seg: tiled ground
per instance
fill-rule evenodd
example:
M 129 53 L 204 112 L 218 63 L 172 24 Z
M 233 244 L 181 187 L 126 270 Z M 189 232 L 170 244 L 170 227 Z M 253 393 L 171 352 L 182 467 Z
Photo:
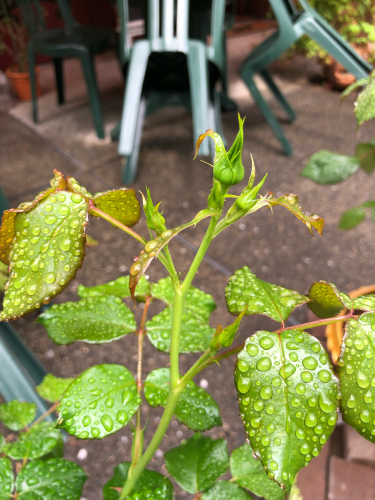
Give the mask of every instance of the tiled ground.
M 242 94 L 238 94 L 241 115 L 246 116 L 245 131 L 244 164 L 248 176 L 251 163 L 250 151 L 256 163 L 258 179 L 269 173 L 263 192 L 270 189 L 276 193 L 293 192 L 300 195 L 300 202 L 306 211 L 318 213 L 327 220 L 323 238 L 316 236 L 312 239 L 307 231 L 291 214 L 280 209 L 260 211 L 220 235 L 209 250 L 210 257 L 224 268 L 220 271 L 207 262 L 203 263 L 194 284 L 214 296 L 218 306 L 212 317 L 212 325 L 231 321 L 224 304 L 224 290 L 227 280 L 226 272 L 247 265 L 263 279 L 304 292 L 314 280 L 323 279 L 334 282 L 343 292 L 374 282 L 374 225 L 369 219 L 350 232 L 338 231 L 337 226 L 340 215 L 346 208 L 373 197 L 375 178 L 362 172 L 340 185 L 331 187 L 317 186 L 299 175 L 308 157 L 320 148 L 352 154 L 357 140 L 371 137 L 371 128 L 360 129 L 356 138 L 352 98 L 339 105 L 339 96 L 318 84 L 308 84 L 300 64 L 297 70 L 287 62 L 282 64 L 278 74 L 299 117 L 293 125 L 285 124 L 285 131 L 294 148 L 294 155 L 286 159 L 257 108 Z M 69 105 L 59 108 L 54 104 L 55 95 L 49 92 L 40 102 L 42 121 L 38 128 L 30 125 L 28 103 L 13 108 L 12 115 L 0 114 L 0 182 L 13 206 L 30 198 L 48 183 L 53 167 L 75 177 L 93 193 L 120 186 L 120 161 L 116 153 L 116 144 L 97 140 L 92 130 L 90 114 L 77 67 L 71 65 L 72 79 L 77 79 L 71 90 Z M 135 189 L 150 187 L 155 203 L 163 200 L 162 207 L 169 228 L 188 221 L 203 207 L 211 184 L 211 167 L 197 160 L 193 162 L 191 119 L 184 110 L 166 109 L 146 119 Z M 54 345 L 42 327 L 33 323 L 35 316 L 31 315 L 17 322 L 16 328 L 49 371 L 58 376 L 75 376 L 91 365 L 105 362 L 122 363 L 134 371 L 136 364 L 136 345 L 132 336 L 104 346 L 77 344 L 66 347 Z M 93 285 L 113 279 L 126 272 L 140 249 L 137 244 L 101 220 L 91 220 L 88 231 L 101 245 L 87 250 L 87 257 L 72 286 L 59 297 L 58 301 L 77 300 L 75 291 L 79 283 Z M 67 458 L 76 460 L 79 449 L 87 448 L 88 458 L 80 462 L 90 476 L 83 495 L 89 500 L 100 500 L 102 486 L 110 477 L 113 466 L 130 457 L 130 429 L 125 429 L 101 443 L 80 441 L 70 438 L 67 444 Z M 244 433 L 239 417 L 232 377 L 233 359 L 209 368 L 197 381 L 204 377 L 208 382 L 208 390 L 220 403 L 224 425 L 209 432 L 212 437 L 228 437 L 230 450 L 244 443 Z M 108 78 L 100 77 L 104 117 L 109 130 L 120 117 L 122 92 L 121 79 L 113 63 L 104 58 L 97 69 Z M 327 492 L 325 480 L 328 456 L 327 452 L 312 462 L 311 466 L 300 473 L 300 481 L 305 500 L 323 500 Z M 206 223 L 202 222 L 196 229 L 186 230 L 171 246 L 178 270 L 184 274 L 193 255 L 188 244 L 198 245 Z M 254 317 L 243 322 L 239 342 L 258 329 L 274 328 L 274 323 L 266 318 Z M 147 340 L 145 346 L 145 373 L 168 363 L 167 356 L 152 349 Z M 161 448 L 161 452 L 192 434 L 174 421 Z M 237 130 L 237 116 L 223 115 L 223 127 L 228 140 L 232 142 Z M 153 409 L 146 435 L 148 441 L 160 417 L 160 411 Z M 157 263 L 150 268 L 150 280 L 156 280 L 163 276 L 163 268 Z M 158 453 L 150 467 L 160 470 L 164 467 L 162 453 Z M 182 355 L 182 370 L 186 369 L 196 356 Z M 136 230 L 146 236 L 146 225 L 141 221 Z M 306 312 L 303 308 L 297 318 L 304 321 Z M 176 499 L 187 497 L 177 488 Z M 342 433 L 338 431 L 336 441 L 341 442 Z M 333 442 L 331 450 L 342 449 Z M 240 192 L 245 181 L 233 191 Z M 233 54 L 242 52 L 234 45 Z M 349 498 L 335 495 L 332 500 Z M 322 488 L 316 488 L 316 477 Z M 45 88 L 50 85 L 46 76 Z

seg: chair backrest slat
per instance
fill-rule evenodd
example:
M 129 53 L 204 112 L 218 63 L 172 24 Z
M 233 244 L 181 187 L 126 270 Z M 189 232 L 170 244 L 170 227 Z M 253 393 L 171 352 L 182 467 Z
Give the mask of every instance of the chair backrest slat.
M 57 0 L 57 3 L 63 19 L 65 24 L 69 26 L 79 25 L 73 16 L 71 11 L 67 0 Z
M 189 0 L 178 0 L 177 11 L 176 35 L 177 39 L 177 50 L 185 52 L 187 49 L 188 34 L 189 20 Z
M 292 9 L 292 4 L 290 0 L 269 0 L 270 5 L 277 21 L 280 33 L 286 32 L 288 33 L 293 31 L 293 27 L 292 14 L 295 12 Z
M 170 49 L 173 50 L 172 46 L 174 34 L 174 0 L 163 0 L 162 21 L 162 36 L 166 50 Z
M 17 5 L 20 10 L 22 18 L 30 35 L 31 35 L 45 28 L 45 23 L 42 8 L 38 0 L 17 0 Z
M 154 42 L 160 37 L 160 9 L 159 0 L 148 0 L 148 39 Z

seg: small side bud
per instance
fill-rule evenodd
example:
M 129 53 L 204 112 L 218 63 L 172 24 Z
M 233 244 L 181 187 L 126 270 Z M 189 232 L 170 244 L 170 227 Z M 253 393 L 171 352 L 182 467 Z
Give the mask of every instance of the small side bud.
M 213 187 L 207 199 L 207 203 L 208 207 L 215 210 L 223 208 L 225 200 L 225 198 L 222 192 L 221 184 L 218 180 L 214 179 Z
M 236 334 L 240 325 L 240 323 L 243 317 L 246 313 L 248 306 L 247 304 L 245 308 L 237 318 L 234 323 L 228 326 L 223 330 L 219 336 L 219 342 L 222 348 L 223 347 L 230 347 L 233 342 Z

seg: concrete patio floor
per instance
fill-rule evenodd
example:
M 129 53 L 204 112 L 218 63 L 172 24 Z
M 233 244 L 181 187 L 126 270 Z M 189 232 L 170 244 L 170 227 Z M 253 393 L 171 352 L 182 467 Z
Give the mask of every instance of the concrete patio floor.
M 262 279 L 305 293 L 313 281 L 322 279 L 335 283 L 343 293 L 375 282 L 373 249 L 375 241 L 374 223 L 369 219 L 350 232 L 338 231 L 337 226 L 341 214 L 344 210 L 374 197 L 375 177 L 360 171 L 352 178 L 336 186 L 318 186 L 299 175 L 308 158 L 320 148 L 352 155 L 357 141 L 372 138 L 371 125 L 360 129 L 356 137 L 352 98 L 339 104 L 339 95 L 321 85 L 308 83 L 307 72 L 317 68 L 299 61 L 293 64 L 286 61 L 277 65 L 278 80 L 286 90 L 291 104 L 298 114 L 294 124 L 282 123 L 295 151 L 291 158 L 285 157 L 261 114 L 235 76 L 231 81 L 231 93 L 237 98 L 241 115 L 246 117 L 243 161 L 247 178 L 250 173 L 252 153 L 256 165 L 258 181 L 268 172 L 263 194 L 269 189 L 276 194 L 297 193 L 304 210 L 324 217 L 327 222 L 322 237 L 311 237 L 305 227 L 288 212 L 280 208 L 260 211 L 232 226 L 215 240 L 208 252 L 212 261 L 204 261 L 193 284 L 213 295 L 218 307 L 212 316 L 211 325 L 227 324 L 232 320 L 225 307 L 224 290 L 229 274 L 246 264 Z M 69 80 L 77 83 L 67 87 L 68 104 L 58 109 L 55 94 L 51 89 L 51 68 L 44 67 L 45 79 L 42 83 L 47 92 L 40 100 L 41 124 L 35 127 L 30 120 L 30 103 L 23 103 L 0 115 L 0 183 L 13 206 L 30 199 L 49 182 L 54 168 L 74 177 L 92 193 L 120 187 L 121 160 L 117 155 L 117 144 L 96 139 L 79 68 L 74 61 L 69 63 Z M 211 167 L 193 158 L 191 118 L 184 110 L 167 108 L 146 119 L 142 140 L 138 171 L 134 189 L 144 191 L 146 185 L 150 188 L 154 202 L 163 201 L 162 205 L 168 228 L 192 219 L 198 210 L 204 208 L 213 177 Z M 92 365 L 102 363 L 120 363 L 135 371 L 137 346 L 133 335 L 107 345 L 96 346 L 77 343 L 69 346 L 57 346 L 48 337 L 44 328 L 34 323 L 37 315 L 31 314 L 13 325 L 48 370 L 56 376 L 75 376 Z M 101 220 L 91 220 L 87 232 L 101 242 L 99 246 L 87 249 L 87 256 L 73 283 L 55 302 L 77 300 L 76 289 L 80 283 L 88 286 L 106 282 L 126 273 L 140 249 L 135 242 Z M 100 500 L 103 485 L 110 479 L 114 465 L 130 458 L 130 428 L 128 427 L 101 442 L 69 439 L 66 445 L 66 458 L 80 463 L 90 477 L 85 486 L 83 497 L 89 500 Z M 208 381 L 208 391 L 220 404 L 224 426 L 207 432 L 214 438 L 226 437 L 231 451 L 245 441 L 232 378 L 234 358 L 206 370 L 195 382 Z M 107 133 L 121 116 L 122 80 L 113 57 L 106 55 L 97 62 L 104 117 Z M 325 474 L 330 446 L 328 442 L 325 452 L 300 473 L 299 478 L 304 500 L 323 500 L 326 495 Z M 195 230 L 188 229 L 172 242 L 171 249 L 178 270 L 185 273 L 207 225 L 203 221 Z M 174 420 L 150 468 L 164 472 L 163 452 L 193 434 Z M 263 317 L 252 317 L 243 322 L 238 343 L 258 329 L 275 328 L 275 322 Z M 154 350 L 146 339 L 144 374 L 169 362 L 167 356 Z M 229 62 L 232 73 L 250 41 L 241 36 L 229 51 Z M 223 127 L 229 143 L 235 138 L 238 126 L 236 113 L 223 115 Z M 152 410 L 146 436 L 147 443 L 160 420 L 161 410 Z M 163 268 L 157 263 L 149 269 L 150 280 L 156 281 L 164 275 Z M 195 355 L 182 355 L 182 372 L 196 359 Z M 137 227 L 138 232 L 147 237 L 146 224 L 142 220 Z M 306 308 L 295 313 L 300 322 L 306 321 Z M 176 499 L 191 498 L 176 486 Z M 87 450 L 87 459 L 79 460 L 81 448 Z M 244 180 L 233 192 L 238 194 L 245 185 Z M 321 477 L 321 485 L 316 484 L 316 477 Z

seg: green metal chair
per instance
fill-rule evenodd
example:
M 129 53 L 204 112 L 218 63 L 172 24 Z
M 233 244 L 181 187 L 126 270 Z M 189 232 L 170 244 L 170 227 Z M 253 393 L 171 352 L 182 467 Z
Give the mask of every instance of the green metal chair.
M 259 91 L 254 81 L 254 75 L 259 73 L 291 121 L 295 120 L 295 113 L 273 80 L 266 68 L 273 62 L 304 34 L 308 35 L 358 79 L 367 76 L 372 69 L 371 65 L 358 55 L 356 51 L 308 4 L 307 0 L 298 0 L 302 10 L 297 10 L 292 0 L 269 0 L 278 24 L 279 29 L 261 44 L 245 59 L 240 69 L 240 74 L 253 96 L 256 102 L 287 155 L 292 154 L 292 149 L 278 121 L 272 112 L 268 104 Z
M 54 62 L 59 105 L 64 104 L 63 57 L 78 57 L 81 62 L 84 75 L 86 81 L 93 119 L 97 134 L 100 139 L 105 138 L 104 129 L 93 59 L 93 55 L 103 51 L 114 44 L 115 38 L 114 31 L 102 27 L 80 26 L 72 15 L 67 0 L 58 0 L 60 12 L 65 23 L 65 27 L 46 30 L 42 6 L 39 0 L 16 0 L 31 38 L 28 44 L 28 52 L 33 108 L 33 122 L 38 123 L 37 101 L 35 77 L 35 57 L 37 53 L 52 57 Z
M 189 0 L 177 0 L 177 8 L 175 12 L 175 0 L 163 0 L 160 14 L 159 0 L 148 0 L 148 16 L 147 39 L 137 41 L 129 48 L 126 32 L 126 26 L 129 18 L 127 0 L 118 0 L 118 10 L 121 22 L 120 49 L 120 60 L 127 73 L 126 85 L 121 123 L 111 132 L 113 140 L 119 135 L 119 154 L 126 158 L 122 176 L 123 183 L 132 183 L 136 174 L 144 116 L 150 114 L 168 104 L 181 104 L 192 111 L 194 143 L 202 133 L 211 128 L 222 134 L 221 120 L 220 99 L 216 84 L 221 80 L 222 88 L 226 89 L 226 62 L 224 28 L 225 10 L 225 0 L 213 0 L 211 19 L 211 42 L 209 46 L 201 40 L 189 38 Z M 213 154 L 213 145 L 203 142 L 199 154 L 206 155 Z M 162 28 L 160 33 L 160 17 L 162 21 Z

